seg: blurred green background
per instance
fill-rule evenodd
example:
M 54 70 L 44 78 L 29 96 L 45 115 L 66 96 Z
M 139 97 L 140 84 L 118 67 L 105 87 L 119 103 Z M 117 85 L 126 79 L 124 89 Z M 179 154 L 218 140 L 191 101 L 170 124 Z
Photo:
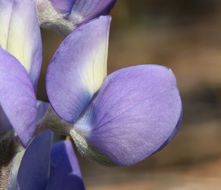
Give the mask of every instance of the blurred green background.
M 178 134 L 175 138 L 165 149 L 153 156 L 134 166 L 127 168 L 109 168 L 98 165 L 79 156 L 79 159 L 85 183 L 88 190 L 168 190 L 198 190 L 211 189 L 216 190 L 221 189 L 221 105 L 221 8 L 221 2 L 217 0 L 193 0 L 189 1 L 181 0 L 141 0 L 137 1 L 131 0 L 119 0 L 111 14 L 113 16 L 110 39 L 108 66 L 108 72 L 110 73 L 118 69 L 128 66 L 140 64 L 158 64 L 170 67 L 176 75 L 183 101 L 184 115 L 182 126 Z M 44 67 L 41 80 L 43 82 L 48 62 L 51 58 L 54 52 L 63 38 L 54 32 L 43 30 L 44 54 Z M 40 91 L 38 96 L 44 96 L 44 92 Z

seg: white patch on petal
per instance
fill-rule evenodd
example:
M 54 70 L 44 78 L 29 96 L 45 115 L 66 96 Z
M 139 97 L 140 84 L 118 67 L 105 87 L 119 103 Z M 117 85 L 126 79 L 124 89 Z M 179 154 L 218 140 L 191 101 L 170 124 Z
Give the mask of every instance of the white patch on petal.
M 12 23 L 10 28 L 8 42 L 8 46 L 7 48 L 8 52 L 15 56 L 26 69 L 29 73 L 30 72 L 31 64 L 31 47 L 27 47 L 25 43 L 27 42 L 29 36 L 30 36 L 28 28 L 26 28 L 24 24 L 24 20 L 18 17 L 13 17 L 13 23 Z
M 7 45 L 8 33 L 10 21 L 12 10 L 12 5 L 13 5 L 12 1 L 8 0 L 9 1 L 0 0 L 0 44 L 3 49 L 7 49 Z
M 27 0 L 0 0 L 0 45 L 11 54 L 18 59 L 21 64 L 25 67 L 29 74 L 32 66 L 36 61 L 36 57 L 40 54 L 37 51 L 39 46 L 39 42 L 40 30 L 38 34 L 39 28 L 35 5 L 33 1 Z
M 104 79 L 107 75 L 107 62 L 108 44 L 108 39 L 107 41 L 98 46 L 97 48 L 93 50 L 93 52 L 89 58 L 88 56 L 88 60 L 86 64 L 85 68 L 83 72 L 82 79 L 86 89 L 88 89 L 91 95 L 93 95 L 101 86 Z

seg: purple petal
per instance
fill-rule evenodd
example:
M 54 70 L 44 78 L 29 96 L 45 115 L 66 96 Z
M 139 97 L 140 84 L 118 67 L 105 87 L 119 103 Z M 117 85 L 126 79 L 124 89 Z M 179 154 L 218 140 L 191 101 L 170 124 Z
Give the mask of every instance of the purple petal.
M 0 44 L 2 48 L 6 50 L 18 59 L 20 62 L 26 69 L 30 76 L 33 83 L 36 88 L 38 78 L 39 78 L 42 60 L 42 47 L 40 30 L 37 17 L 35 3 L 31 0 L 0 0 Z
M 56 9 L 63 14 L 68 14 L 70 13 L 74 3 L 76 0 L 50 0 L 55 9 Z
M 71 13 L 68 18 L 70 20 L 71 20 L 74 25 L 78 25 L 84 23 L 101 15 L 107 15 L 113 7 L 116 2 L 116 0 L 75 0 L 75 1 L 72 8 Z
M 65 120 L 71 122 L 75 121 L 76 119 L 88 103 L 94 94 L 100 87 L 106 75 L 107 63 L 107 55 L 109 31 L 111 16 L 99 17 L 99 18 L 81 26 L 70 34 L 62 43 L 56 52 L 48 68 L 46 80 L 46 88 L 50 103 L 59 116 Z
M 22 159 L 18 174 L 17 183 L 17 189 L 20 190 L 45 190 L 49 176 L 50 158 L 51 147 L 52 141 L 52 133 L 49 131 L 45 131 L 47 132 L 42 133 L 36 137 L 27 149 Z
M 5 113 L 5 114 L 16 132 L 23 144 L 26 145 L 32 136 L 35 130 L 36 126 L 37 109 L 36 104 L 37 104 L 33 86 L 27 73 L 24 67 L 12 56 L 7 52 L 0 47 L 0 104 Z
M 66 173 L 70 173 L 77 176 L 81 177 L 81 173 L 77 158 L 73 149 L 71 141 L 67 141 L 66 139 L 66 141 L 62 141 L 57 143 L 53 145 L 51 153 L 51 165 L 52 169 L 57 169 Z
M 63 141 L 58 143 L 57 143 L 53 146 L 51 154 L 51 171 L 50 178 L 48 183 L 47 190 L 61 190 L 59 189 L 66 190 L 72 189 L 81 190 L 85 190 L 83 182 L 81 178 L 81 174 L 79 166 L 78 161 L 74 152 L 72 145 L 70 141 Z
M 179 121 L 182 114 L 182 105 L 175 77 L 171 71 L 165 67 L 156 65 L 141 65 L 122 69 L 113 73 L 106 78 L 101 88 L 90 104 L 83 117 L 74 125 L 76 130 L 83 135 L 93 145 L 109 157 L 113 161 L 117 164 L 127 166 L 142 160 L 155 152 L 171 139 L 175 134 L 176 130 L 180 125 Z

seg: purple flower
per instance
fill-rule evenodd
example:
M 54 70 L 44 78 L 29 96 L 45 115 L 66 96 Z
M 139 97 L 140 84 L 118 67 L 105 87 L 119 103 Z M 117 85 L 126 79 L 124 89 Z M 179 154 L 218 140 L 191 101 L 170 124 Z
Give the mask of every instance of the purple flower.
M 37 102 L 35 95 L 38 78 L 39 78 L 42 61 L 42 47 L 40 30 L 34 2 L 29 0 L 0 0 L 0 75 L 0 134 L 12 128 L 13 128 L 19 137 L 23 145 L 27 145 L 35 130 L 37 119 L 40 119 L 45 111 L 46 107 L 45 103 Z
M 17 190 L 66 190 L 74 189 L 77 190 L 84 190 L 84 187 L 78 162 L 70 141 L 63 141 L 56 143 L 52 146 L 52 139 L 53 135 L 50 131 L 46 131 L 36 137 L 28 147 L 23 156 L 18 172 L 17 176 L 10 178 L 9 183 L 9 188 L 13 189 L 15 185 Z
M 61 13 L 66 15 L 66 19 L 70 20 L 74 25 L 78 25 L 88 21 L 101 15 L 107 15 L 110 11 L 116 2 L 116 0 L 50 0 L 53 6 Z
M 102 15 L 107 15 L 116 3 L 116 0 L 35 0 L 37 8 L 39 20 L 41 26 L 47 28 L 51 28 L 55 29 L 61 34 L 66 36 L 67 35 L 71 33 L 76 27 Z
M 107 63 L 108 41 L 111 16 L 102 16 L 97 19 L 82 25 L 70 34 L 62 43 L 56 52 L 49 66 L 47 74 L 46 83 L 47 93 L 51 104 L 57 114 L 64 120 L 73 124 L 71 128 L 63 128 L 64 132 L 69 133 L 72 137 L 81 153 L 93 159 L 108 164 L 115 164 L 124 166 L 128 166 L 142 160 L 156 152 L 169 143 L 175 135 L 180 125 L 182 116 L 182 105 L 175 77 L 171 70 L 163 66 L 155 65 L 142 65 L 124 68 L 113 73 L 106 77 L 107 69 Z

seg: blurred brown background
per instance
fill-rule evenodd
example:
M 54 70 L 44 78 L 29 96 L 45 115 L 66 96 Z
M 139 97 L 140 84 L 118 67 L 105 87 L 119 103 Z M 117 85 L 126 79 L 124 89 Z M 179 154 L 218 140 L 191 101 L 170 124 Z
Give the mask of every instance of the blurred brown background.
M 158 64 L 165 65 L 171 68 L 176 74 L 183 101 L 184 115 L 182 126 L 178 134 L 175 138 L 164 150 L 136 165 L 128 168 L 107 168 L 88 161 L 79 157 L 85 183 L 88 190 L 191 190 L 221 190 L 221 91 L 221 1 L 215 0 L 193 0 L 189 1 L 181 0 L 141 0 L 137 1 L 131 0 L 119 0 L 112 12 L 113 19 L 111 30 L 108 66 L 109 73 L 124 67 L 139 64 Z M 62 39 L 62 38 L 55 33 L 50 31 L 43 31 L 44 51 L 44 61 L 46 65 L 49 61 Z

